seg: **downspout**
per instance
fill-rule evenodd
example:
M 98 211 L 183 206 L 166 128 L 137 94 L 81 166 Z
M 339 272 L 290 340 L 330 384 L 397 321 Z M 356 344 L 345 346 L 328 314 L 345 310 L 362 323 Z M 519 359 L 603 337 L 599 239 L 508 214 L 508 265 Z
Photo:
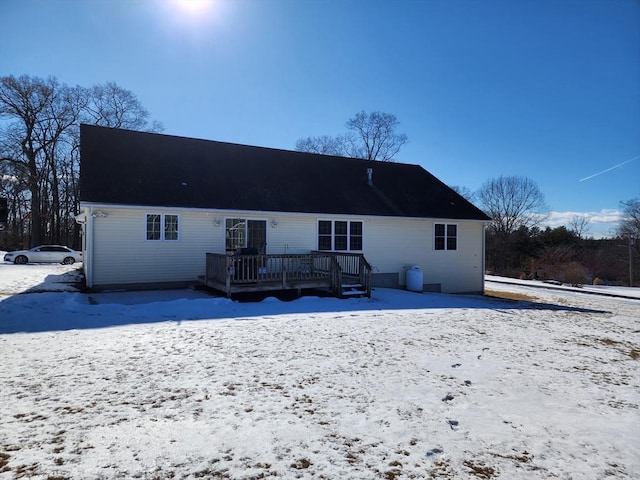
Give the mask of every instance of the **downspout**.
M 85 279 L 86 285 L 89 289 L 93 287 L 93 259 L 94 237 L 94 224 L 93 207 L 89 207 L 86 222 L 86 256 L 83 260 L 85 263 Z
M 481 264 L 482 266 L 481 278 L 482 280 L 481 284 L 482 290 L 481 289 L 483 295 L 485 292 L 485 283 L 486 261 L 486 231 L 488 224 L 483 222 L 482 235 L 482 260 Z

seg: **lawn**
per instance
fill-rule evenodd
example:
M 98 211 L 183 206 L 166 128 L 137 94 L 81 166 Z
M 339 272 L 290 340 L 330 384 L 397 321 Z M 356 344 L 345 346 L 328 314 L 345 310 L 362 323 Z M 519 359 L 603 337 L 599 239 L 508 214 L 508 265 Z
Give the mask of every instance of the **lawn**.
M 633 478 L 640 477 L 640 326 L 640 301 L 490 282 L 491 297 L 423 294 L 377 288 L 370 299 L 304 298 L 286 303 L 271 297 L 256 303 L 235 302 L 191 291 L 85 294 L 75 291 L 73 266 L 17 266 L 0 264 L 0 479 L 29 478 L 55 479 L 136 478 L 148 479 L 217 478 L 242 479 L 280 478 L 359 479 L 450 478 L 454 479 Z

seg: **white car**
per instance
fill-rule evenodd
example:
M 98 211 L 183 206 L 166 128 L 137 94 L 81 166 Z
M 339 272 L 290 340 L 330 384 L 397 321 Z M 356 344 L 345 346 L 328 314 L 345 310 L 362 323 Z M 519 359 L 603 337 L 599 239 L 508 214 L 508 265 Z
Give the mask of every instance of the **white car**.
M 7 252 L 4 256 L 4 261 L 16 264 L 39 263 L 59 263 L 67 265 L 82 261 L 82 253 L 71 249 L 65 246 L 55 245 L 42 245 L 26 250 Z

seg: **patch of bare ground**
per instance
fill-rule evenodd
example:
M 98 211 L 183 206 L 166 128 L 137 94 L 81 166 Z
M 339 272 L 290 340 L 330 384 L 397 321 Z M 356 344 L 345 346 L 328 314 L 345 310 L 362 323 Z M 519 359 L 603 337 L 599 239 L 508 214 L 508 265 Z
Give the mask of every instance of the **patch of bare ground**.
M 440 479 L 454 479 L 455 477 L 454 471 L 452 470 L 449 459 L 438 459 L 433 462 L 433 467 L 429 473 L 429 477 L 431 480 Z
M 520 293 L 504 292 L 501 291 L 485 290 L 485 296 L 502 300 L 521 301 L 535 302 L 539 300 L 538 297 Z
M 531 463 L 533 459 L 533 455 L 525 450 L 521 453 L 507 454 L 506 455 L 495 453 L 490 454 L 495 457 L 509 459 L 519 463 Z
M 296 462 L 290 465 L 291 468 L 298 469 L 298 470 L 305 469 L 309 468 L 312 464 L 310 460 L 306 458 L 301 458 L 303 459 L 300 459 Z
M 578 341 L 578 345 L 589 347 L 597 347 L 598 345 L 615 348 L 623 357 L 628 357 L 632 360 L 636 360 L 640 359 L 640 348 L 638 348 L 634 345 L 629 344 L 628 342 L 615 340 L 610 338 L 590 337 L 585 337 L 585 341 Z
M 617 341 L 607 338 L 598 339 L 602 344 L 616 348 L 620 353 L 626 356 L 628 355 L 632 360 L 638 360 L 640 357 L 640 350 L 634 347 L 630 347 L 625 342 Z
M 402 472 L 400 469 L 396 468 L 382 473 L 382 477 L 386 480 L 393 480 L 400 476 Z
M 498 475 L 497 470 L 492 467 L 488 466 L 482 465 L 477 464 L 469 460 L 463 461 L 463 465 L 469 469 L 471 474 L 481 479 L 490 479 Z
M 194 478 L 206 478 L 223 479 L 227 479 L 231 478 L 230 474 L 225 470 L 213 470 L 208 468 L 194 473 Z
M 14 478 L 30 477 L 34 476 L 38 473 L 39 467 L 39 463 L 34 463 L 30 465 L 20 465 L 15 468 L 15 474 Z
M 0 473 L 5 472 L 10 470 L 10 467 L 8 467 L 9 460 L 10 456 L 9 454 L 2 452 L 0 452 Z

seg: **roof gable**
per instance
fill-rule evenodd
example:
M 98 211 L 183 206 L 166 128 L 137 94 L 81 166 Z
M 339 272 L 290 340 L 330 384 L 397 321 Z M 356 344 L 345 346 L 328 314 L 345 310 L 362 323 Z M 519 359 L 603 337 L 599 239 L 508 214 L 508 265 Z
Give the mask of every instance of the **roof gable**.
M 486 215 L 420 166 L 314 154 L 94 126 L 81 125 L 81 142 L 80 199 L 85 202 L 174 207 L 312 213 L 488 220 Z M 372 184 L 368 182 L 367 171 L 372 168 Z

